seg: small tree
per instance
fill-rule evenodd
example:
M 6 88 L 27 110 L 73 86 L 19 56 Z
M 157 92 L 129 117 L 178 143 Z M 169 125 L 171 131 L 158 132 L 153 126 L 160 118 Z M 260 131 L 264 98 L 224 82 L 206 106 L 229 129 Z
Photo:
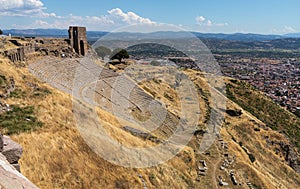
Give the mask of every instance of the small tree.
M 120 63 L 122 60 L 122 59 L 127 58 L 129 58 L 129 54 L 128 54 L 127 50 L 118 48 L 118 49 L 113 50 L 113 51 L 110 56 L 110 58 L 111 60 L 118 59 Z
M 98 46 L 100 47 L 95 48 L 95 50 L 98 56 L 102 58 L 103 60 L 104 58 L 104 57 L 111 54 L 111 49 L 108 48 L 103 46 Z

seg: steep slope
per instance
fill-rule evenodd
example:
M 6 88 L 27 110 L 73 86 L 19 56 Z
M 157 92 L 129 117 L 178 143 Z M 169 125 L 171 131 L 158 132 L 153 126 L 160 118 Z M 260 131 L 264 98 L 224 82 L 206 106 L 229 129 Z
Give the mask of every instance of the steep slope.
M 46 83 L 31 74 L 27 67 L 17 67 L 5 58 L 1 58 L 0 70 L 2 75 L 14 78 L 17 94 L 0 100 L 9 105 L 17 105 L 21 107 L 34 106 L 31 116 L 35 118 L 36 122 L 41 122 L 37 128 L 32 124 L 32 130 L 14 132 L 12 137 L 22 145 L 24 153 L 20 162 L 22 173 L 40 188 L 170 188 L 223 188 L 219 184 L 219 175 L 223 181 L 229 184 L 229 188 L 297 188 L 300 184 L 300 176 L 290 167 L 286 157 L 286 146 L 293 150 L 293 143 L 299 139 L 295 138 L 291 142 L 281 133 L 269 127 L 273 127 L 268 121 L 284 115 L 286 124 L 293 129 L 292 123 L 299 120 L 293 117 L 286 117 L 290 114 L 284 110 L 278 111 L 276 115 L 267 114 L 266 118 L 255 112 L 265 111 L 258 108 L 258 103 L 254 107 L 243 98 L 243 94 L 237 95 L 236 90 L 241 90 L 235 81 L 226 80 L 231 86 L 229 95 L 235 96 L 235 103 L 228 99 L 227 110 L 241 110 L 242 114 L 238 116 L 226 115 L 226 120 L 220 131 L 220 138 L 203 154 L 198 153 L 198 148 L 206 128 L 205 122 L 211 110 L 209 90 L 203 74 L 193 70 L 184 71 L 198 87 L 199 107 L 203 113 L 198 124 L 198 129 L 188 146 L 172 159 L 158 166 L 143 169 L 131 168 L 126 168 L 112 164 L 98 156 L 85 142 L 77 128 L 73 113 L 71 96 L 68 92 L 58 85 L 62 80 L 58 80 L 56 85 Z M 119 118 L 104 109 L 96 108 L 95 111 L 108 132 L 114 139 L 132 146 L 139 146 L 156 145 L 151 140 L 145 139 L 123 130 Z M 148 94 L 167 104 L 167 109 L 175 115 L 178 115 L 178 98 L 175 91 L 167 84 L 154 79 L 140 83 L 141 88 Z M 65 70 L 63 77 L 67 80 L 72 80 L 71 70 L 66 70 L 64 64 L 59 65 L 55 64 L 56 69 L 52 69 L 59 78 L 60 71 Z M 257 99 L 265 99 L 264 95 L 247 86 L 242 92 L 255 93 Z M 231 170 L 232 170 L 239 185 L 233 185 Z M 50 60 L 45 71 L 50 71 L 52 65 Z M 44 76 L 51 76 L 50 72 L 45 72 Z M 278 127 L 281 131 L 285 131 L 284 127 Z M 209 168 L 202 173 L 203 167 Z M 42 60 L 49 59 L 46 55 Z M 24 117 L 21 116 L 20 120 L 24 121 Z M 1 121 L 1 128 L 5 126 Z M 205 160 L 205 166 L 201 160 Z
M 227 83 L 227 96 L 232 100 L 239 104 L 244 109 L 248 111 L 265 123 L 269 127 L 285 134 L 290 138 L 292 143 L 299 149 L 300 147 L 300 119 L 296 117 L 296 116 L 285 110 L 280 106 L 276 104 L 269 98 L 263 95 L 253 87 L 246 83 L 232 79 L 229 79 Z

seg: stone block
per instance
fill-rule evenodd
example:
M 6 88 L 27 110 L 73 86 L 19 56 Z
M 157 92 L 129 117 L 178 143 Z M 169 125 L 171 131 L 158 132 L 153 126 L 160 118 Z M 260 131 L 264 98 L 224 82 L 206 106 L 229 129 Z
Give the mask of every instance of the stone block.
M 12 163 L 17 163 L 18 161 L 21 157 L 23 151 L 21 146 L 10 138 L 9 136 L 5 136 L 4 134 L 3 139 L 4 144 L 2 153 L 6 158 L 9 163 L 14 164 Z

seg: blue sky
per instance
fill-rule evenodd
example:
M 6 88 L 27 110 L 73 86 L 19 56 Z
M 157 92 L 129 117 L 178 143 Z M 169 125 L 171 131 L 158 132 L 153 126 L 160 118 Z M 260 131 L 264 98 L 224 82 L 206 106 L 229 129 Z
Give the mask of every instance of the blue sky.
M 23 29 L 26 28 L 62 28 L 66 29 L 70 25 L 80 25 L 87 26 L 87 30 L 110 31 L 133 24 L 140 24 L 148 28 L 160 26 L 169 26 L 166 28 L 179 27 L 191 31 L 219 33 L 234 33 L 238 32 L 247 33 L 278 34 L 291 33 L 300 32 L 300 0 L 294 0 L 204 0 L 136 0 L 66 0 L 0 0 L 0 28 L 6 29 L 15 28 Z

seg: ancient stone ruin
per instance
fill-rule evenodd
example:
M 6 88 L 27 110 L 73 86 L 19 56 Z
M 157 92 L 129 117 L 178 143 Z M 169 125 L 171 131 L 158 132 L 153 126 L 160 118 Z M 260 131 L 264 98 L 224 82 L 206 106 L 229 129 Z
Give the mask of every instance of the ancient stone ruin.
M 39 52 L 43 54 L 43 55 L 47 55 L 65 58 L 69 57 L 70 58 L 78 57 L 86 55 L 88 50 L 88 44 L 86 34 L 86 28 L 77 26 L 70 26 L 68 31 L 69 33 L 69 39 L 51 38 L 29 37 L 4 37 L 1 42 L 0 47 L 0 54 L 8 58 L 14 63 L 21 62 L 31 58 L 35 52 Z
M 24 61 L 25 55 L 24 51 L 24 47 L 20 47 L 20 48 L 13 49 L 5 51 L 4 52 L 7 57 L 13 62 L 22 61 Z
M 15 38 L 17 39 L 12 39 L 6 40 L 16 46 L 16 48 L 14 48 L 4 49 L 4 50 L 0 52 L 0 54 L 2 54 L 7 57 L 13 62 L 24 61 L 25 59 L 25 55 L 29 53 L 33 53 L 35 50 L 34 46 L 33 45 L 30 41 L 23 38 Z M 20 43 L 18 40 L 22 41 L 24 43 Z
M 84 27 L 74 26 L 70 26 L 68 32 L 69 32 L 69 36 L 70 44 L 75 51 L 77 53 L 83 56 L 87 53 L 88 47 L 87 39 L 86 34 L 86 28 Z

